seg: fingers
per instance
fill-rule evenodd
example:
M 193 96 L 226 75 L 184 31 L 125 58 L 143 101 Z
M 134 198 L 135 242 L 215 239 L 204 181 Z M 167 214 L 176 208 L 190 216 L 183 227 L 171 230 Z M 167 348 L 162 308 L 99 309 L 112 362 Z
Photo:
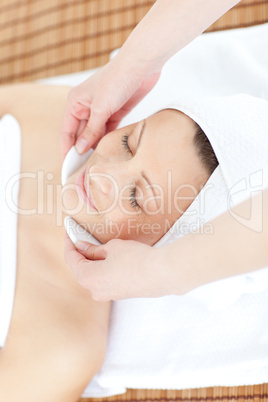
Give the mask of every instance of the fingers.
M 108 86 L 104 97 L 100 89 L 105 86 L 105 82 L 111 82 L 110 77 L 115 74 L 115 69 L 108 65 L 94 75 L 94 80 L 91 78 L 76 88 L 72 89 L 69 94 L 61 128 L 61 136 L 63 155 L 65 156 L 71 147 L 75 144 L 78 153 L 82 154 L 86 152 L 95 145 L 102 138 L 105 133 L 115 129 L 121 120 L 154 86 L 159 79 L 160 73 L 153 74 L 142 82 L 136 81 L 131 85 L 122 83 L 119 89 L 116 82 L 112 79 L 112 86 Z
M 97 246 L 86 242 L 80 241 L 78 241 L 75 245 L 75 246 L 79 252 L 83 254 L 87 259 L 92 260 L 103 260 L 106 258 L 107 254 L 107 252 L 104 246 Z
M 63 158 L 65 157 L 69 150 L 75 143 L 76 139 L 79 135 L 84 129 L 88 121 L 90 114 L 90 104 L 80 102 L 77 98 L 76 91 L 75 87 L 69 92 L 66 106 L 61 125 L 60 132 L 61 141 Z
M 79 137 L 84 130 L 88 122 L 88 120 L 81 120 L 79 126 L 78 130 L 77 131 L 77 138 Z
M 70 268 L 73 272 L 76 277 L 79 284 L 83 287 L 90 289 L 90 285 L 92 276 L 92 273 L 96 270 L 98 271 L 97 263 L 95 261 L 91 261 L 77 251 L 67 233 L 65 231 L 65 251 L 64 249 L 65 256 L 65 260 Z M 90 268 L 93 268 L 93 263 L 94 265 L 94 271 Z
M 85 257 L 78 252 L 74 246 L 70 238 L 66 232 L 65 233 L 64 252 L 64 254 L 65 260 L 72 270 L 75 271 L 77 266 L 83 261 L 85 260 Z
M 76 277 L 79 284 L 83 287 L 90 290 L 94 300 L 105 301 L 109 299 L 100 298 L 98 287 L 98 276 L 101 272 L 101 261 L 97 262 L 96 260 L 101 260 L 105 258 L 104 248 L 100 246 L 91 245 L 90 243 L 82 242 L 77 243 L 85 243 L 87 247 L 86 251 L 83 251 L 83 254 L 77 251 L 71 240 L 65 231 L 65 259 L 70 268 L 73 272 Z
M 70 149 L 75 143 L 76 138 L 76 134 L 79 127 L 80 121 L 76 118 L 67 110 L 66 111 L 63 118 L 60 130 L 60 134 L 62 151 L 63 158 L 63 160 Z
M 104 115 L 97 114 L 92 111 L 91 110 L 91 114 L 87 124 L 84 130 L 80 136 L 79 137 L 75 145 L 78 152 L 82 154 L 86 152 L 96 144 L 102 137 L 104 135 L 106 119 Z

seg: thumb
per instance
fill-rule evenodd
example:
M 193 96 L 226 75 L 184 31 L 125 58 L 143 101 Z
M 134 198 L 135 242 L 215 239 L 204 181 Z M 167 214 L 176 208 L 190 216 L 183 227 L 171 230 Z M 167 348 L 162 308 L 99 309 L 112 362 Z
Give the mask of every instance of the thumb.
M 82 133 L 78 138 L 76 144 L 76 148 L 78 152 L 78 153 L 82 154 L 86 152 L 95 144 L 101 139 L 104 133 L 106 120 L 99 114 L 94 113 L 91 113 L 90 117 L 87 124 Z
M 106 250 L 105 250 L 104 246 L 97 246 L 87 242 L 82 241 L 78 241 L 75 245 L 76 249 L 88 259 L 91 260 L 103 260 L 106 258 L 107 254 Z

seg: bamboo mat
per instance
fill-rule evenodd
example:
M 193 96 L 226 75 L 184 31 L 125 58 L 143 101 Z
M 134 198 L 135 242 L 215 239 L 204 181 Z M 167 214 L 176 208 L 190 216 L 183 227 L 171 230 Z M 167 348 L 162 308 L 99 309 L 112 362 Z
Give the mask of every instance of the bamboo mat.
M 0 84 L 32 80 L 89 69 L 105 64 L 108 60 L 110 52 L 122 44 L 139 21 L 147 12 L 153 4 L 154 0 L 4 0 L 0 0 Z M 187 390 L 128 390 L 126 394 L 107 398 L 99 398 L 81 399 L 80 402 L 98 402 L 102 401 L 119 402 L 128 401 L 151 402 L 164 402 L 168 401 L 189 402 L 215 401 L 224 402 L 238 401 L 243 402 L 268 402 L 268 384 L 233 387 L 215 387 Z M 207 31 L 212 31 L 244 27 L 268 22 L 268 0 L 243 0 L 211 26 Z
M 0 0 L 0 84 L 32 80 L 89 69 L 105 64 L 108 60 L 110 52 L 122 44 L 136 25 L 153 4 L 154 0 Z M 250 26 L 268 21 L 268 0 L 243 0 L 208 29 L 208 31 Z
M 104 398 L 84 398 L 79 401 L 81 402 L 131 402 L 179 402 L 238 402 L 260 402 L 258 401 L 267 402 L 268 400 L 268 384 L 262 384 L 262 385 L 231 387 L 216 387 L 186 390 L 138 390 L 128 389 L 126 394 Z

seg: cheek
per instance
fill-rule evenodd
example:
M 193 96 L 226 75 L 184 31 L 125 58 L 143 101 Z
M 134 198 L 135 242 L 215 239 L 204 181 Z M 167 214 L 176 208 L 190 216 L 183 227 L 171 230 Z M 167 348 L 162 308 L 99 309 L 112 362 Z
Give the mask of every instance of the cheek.
M 109 221 L 113 221 L 114 225 L 117 229 L 118 237 L 124 239 L 134 240 L 151 245 L 155 244 L 165 233 L 169 228 L 169 221 L 167 220 L 165 215 L 159 215 L 155 214 L 150 216 L 143 214 L 130 216 L 126 215 L 120 216 L 119 220 L 117 215 L 114 220 L 111 216 Z
M 173 193 L 172 214 L 174 216 L 179 215 L 179 216 L 183 214 L 191 204 L 199 193 L 199 191 L 194 185 L 190 184 L 185 184 L 175 189 L 177 190 Z
M 69 191 L 65 192 L 64 200 L 67 205 L 68 203 L 69 210 L 65 212 L 72 217 L 83 227 L 87 230 L 98 240 L 102 243 L 105 243 L 114 238 L 118 238 L 128 240 L 135 240 L 150 245 L 155 244 L 170 228 L 176 219 L 166 214 L 155 214 L 150 215 L 138 214 L 134 212 L 130 213 L 123 213 L 121 208 L 118 206 L 111 211 L 105 214 L 95 214 L 91 211 L 87 211 L 85 205 L 81 208 L 76 205 L 77 197 Z
M 154 233 L 152 233 L 152 226 L 150 221 L 141 214 L 123 214 L 119 208 L 115 208 L 112 212 L 97 217 L 93 217 L 86 216 L 88 228 L 97 239 L 103 243 L 105 243 L 113 238 L 117 238 L 127 240 L 134 240 L 152 245 L 156 241 L 159 236 L 159 230 L 161 230 L 161 225 L 158 226 L 157 239 Z
M 143 222 L 143 216 L 136 212 L 127 212 L 118 205 L 110 213 L 105 214 L 101 217 L 102 223 L 103 223 L 107 233 L 113 238 L 128 239 L 135 239 L 136 226 L 142 222 Z

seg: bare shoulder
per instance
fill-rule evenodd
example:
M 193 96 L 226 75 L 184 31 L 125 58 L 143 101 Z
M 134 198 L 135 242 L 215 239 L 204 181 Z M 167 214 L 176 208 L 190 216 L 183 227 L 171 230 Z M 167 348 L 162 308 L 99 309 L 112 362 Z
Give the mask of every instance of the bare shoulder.
M 49 115 L 59 125 L 62 117 L 68 93 L 72 87 L 66 86 L 46 85 L 34 83 L 20 83 L 16 84 L 6 85 L 0 86 L 0 116 L 9 113 L 13 114 L 20 122 L 22 124 L 30 118 L 33 119 L 47 118 Z

